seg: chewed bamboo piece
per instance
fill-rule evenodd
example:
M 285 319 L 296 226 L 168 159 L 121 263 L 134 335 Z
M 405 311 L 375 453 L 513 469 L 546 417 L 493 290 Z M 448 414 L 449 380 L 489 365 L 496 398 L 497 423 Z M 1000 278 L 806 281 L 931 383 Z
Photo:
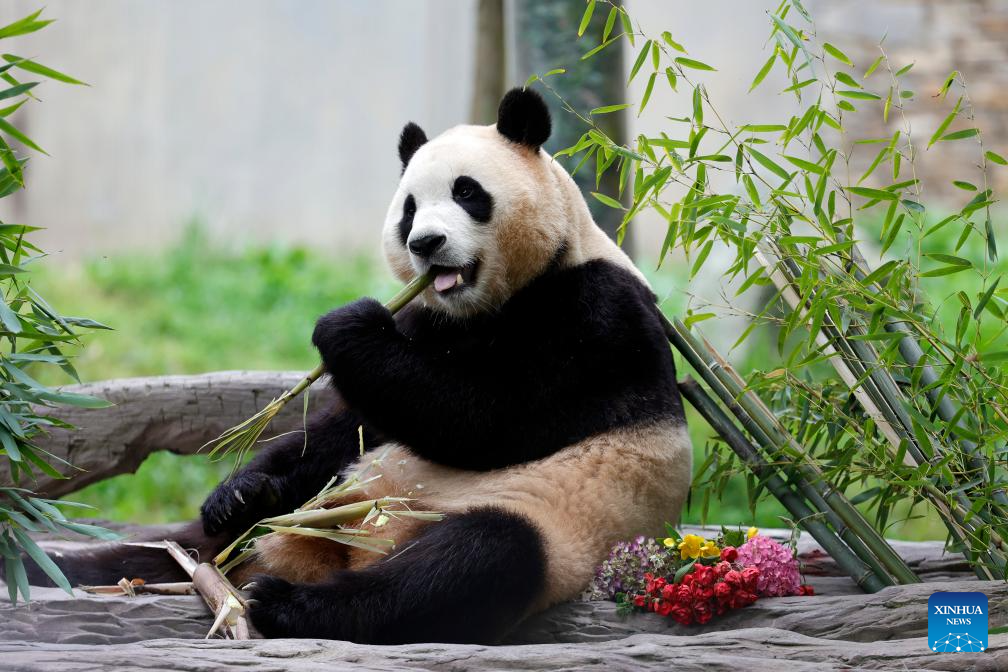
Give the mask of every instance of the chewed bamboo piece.
M 233 452 L 237 452 L 235 464 L 239 464 L 247 452 L 256 444 L 263 432 L 272 420 L 287 403 L 302 393 L 325 373 L 324 365 L 319 364 L 291 389 L 274 399 L 261 410 L 243 422 L 223 432 L 220 436 L 204 445 L 203 448 L 211 446 L 210 457 L 223 456 Z M 423 291 L 432 282 L 432 277 L 427 273 L 413 279 L 384 305 L 394 315 Z
M 192 579 L 193 585 L 215 615 L 215 621 L 207 635 L 208 639 L 219 631 L 230 635 L 232 639 L 246 640 L 251 638 L 251 632 L 246 618 L 247 604 L 239 592 L 226 578 L 217 567 L 209 563 L 198 563 L 174 541 L 166 541 L 162 543 L 166 549 Z
M 170 595 L 179 596 L 196 594 L 196 590 L 191 582 L 147 583 L 139 579 L 128 580 L 124 578 L 119 583 L 112 585 L 78 586 L 81 590 L 90 594 L 114 596 L 159 595 Z

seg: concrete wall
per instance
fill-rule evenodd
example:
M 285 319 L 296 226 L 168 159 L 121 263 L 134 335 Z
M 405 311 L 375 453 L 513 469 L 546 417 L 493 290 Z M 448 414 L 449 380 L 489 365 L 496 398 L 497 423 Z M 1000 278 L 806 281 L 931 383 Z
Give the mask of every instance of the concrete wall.
M 241 241 L 307 241 L 333 254 L 352 248 L 376 249 L 379 228 L 399 170 L 394 148 L 401 124 L 413 118 L 432 134 L 466 120 L 470 107 L 476 0 L 397 1 L 155 0 L 49 0 L 45 14 L 59 21 L 36 35 L 5 41 L 4 50 L 31 56 L 91 83 L 90 89 L 46 83 L 38 89 L 43 104 L 29 103 L 16 119 L 52 156 L 32 159 L 28 191 L 0 203 L 0 218 L 49 227 L 40 242 L 59 259 L 166 244 L 191 216 L 202 217 L 213 231 Z M 929 98 L 954 63 L 968 76 L 993 148 L 1007 154 L 1008 126 L 1005 61 L 1008 30 L 1008 3 L 1004 0 L 805 0 L 818 17 L 820 33 L 845 45 L 862 70 L 874 57 L 878 38 L 888 30 L 887 44 L 896 61 L 918 61 L 913 72 L 922 109 L 912 120 L 918 138 L 928 136 L 943 116 L 941 104 Z M 667 28 L 698 57 L 719 66 L 703 80 L 729 122 L 778 121 L 787 102 L 769 87 L 749 96 L 748 85 L 765 56 L 769 3 L 752 0 L 706 0 L 698 2 L 627 0 L 633 15 L 654 35 Z M 689 91 L 669 95 L 659 88 L 642 118 L 631 117 L 631 132 L 655 133 L 689 108 Z M 647 216 L 638 223 L 638 249 L 656 251 L 665 227 Z M 8 0 L 0 6 L 0 21 L 18 19 L 38 7 L 37 0 Z M 942 165 L 941 180 L 949 166 L 971 166 L 966 153 Z M 513 73 L 510 81 L 522 82 L 529 73 Z M 630 88 L 639 99 L 643 77 Z M 870 125 L 855 131 L 882 134 Z
M 399 171 L 396 145 L 399 129 L 410 118 L 432 129 L 458 123 L 469 108 L 474 1 L 456 0 L 422 3 L 381 0 L 353 2 L 250 0 L 88 0 L 51 0 L 44 14 L 59 21 L 34 35 L 4 42 L 3 49 L 38 59 L 90 83 L 90 89 L 47 83 L 39 87 L 42 104 L 29 103 L 16 121 L 53 156 L 32 159 L 29 188 L 15 203 L 0 202 L 0 218 L 50 227 L 40 238 L 47 250 L 71 256 L 157 245 L 170 241 L 189 218 L 200 215 L 214 231 L 243 239 L 312 241 L 333 252 L 352 246 L 373 246 Z M 0 21 L 9 22 L 41 6 L 36 0 L 9 0 L 0 5 Z

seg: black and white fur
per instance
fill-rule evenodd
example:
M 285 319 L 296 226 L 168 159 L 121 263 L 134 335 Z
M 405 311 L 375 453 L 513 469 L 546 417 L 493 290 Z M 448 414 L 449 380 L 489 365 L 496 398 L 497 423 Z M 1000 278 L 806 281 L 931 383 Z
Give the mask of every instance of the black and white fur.
M 537 93 L 515 89 L 503 99 L 495 127 L 459 126 L 430 141 L 415 123 L 405 126 L 398 145 L 404 171 L 385 223 L 383 245 L 393 271 L 404 281 L 424 271 L 437 275 L 434 286 L 394 318 L 377 300 L 361 299 L 320 317 L 312 338 L 343 402 L 309 426 L 307 450 L 300 435 L 269 443 L 243 470 L 219 486 L 201 508 L 204 536 L 189 543 L 212 550 L 262 517 L 290 511 L 315 494 L 334 474 L 362 470 L 381 475 L 358 497 L 401 496 L 415 498 L 414 508 L 446 512 L 444 521 L 391 520 L 381 533 L 396 538 L 396 551 L 383 557 L 323 540 L 287 535 L 265 536 L 241 577 L 253 578 L 251 622 L 268 637 L 321 637 L 372 643 L 497 641 L 525 616 L 580 593 L 613 542 L 639 534 L 659 534 L 663 521 L 676 519 L 689 486 L 691 456 L 672 358 L 649 287 L 627 257 L 597 227 L 570 176 L 540 148 L 551 131 L 548 111 Z M 127 553 L 111 548 L 102 578 L 68 558 L 57 558 L 73 580 L 100 583 L 132 575 Z M 149 581 L 173 575 L 144 561 Z M 364 454 L 361 458 L 359 428 L 363 428 Z

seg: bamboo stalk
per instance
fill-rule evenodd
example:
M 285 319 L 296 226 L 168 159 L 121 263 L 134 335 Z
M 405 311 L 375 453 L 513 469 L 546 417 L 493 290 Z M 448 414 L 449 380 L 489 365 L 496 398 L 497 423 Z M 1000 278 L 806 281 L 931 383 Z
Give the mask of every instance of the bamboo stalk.
M 264 408 L 243 422 L 223 432 L 220 436 L 204 445 L 203 447 L 211 446 L 209 456 L 214 457 L 220 453 L 222 457 L 232 452 L 237 452 L 236 465 L 240 463 L 245 454 L 252 448 L 271 421 L 287 403 L 302 393 L 325 373 L 324 365 L 320 363 L 317 367 L 308 373 L 295 386 L 267 404 Z M 393 314 L 398 312 L 424 290 L 432 280 L 431 274 L 424 274 L 414 278 L 384 305 Z
M 670 323 L 666 323 L 666 329 L 670 340 L 693 367 L 717 393 L 727 408 L 733 413 L 743 426 L 769 454 L 778 455 L 777 461 L 781 461 L 783 448 L 774 441 L 737 402 L 707 365 L 700 355 L 699 351 L 695 351 L 689 342 L 680 335 Z M 862 561 L 874 569 L 881 580 L 888 583 L 893 581 L 875 554 L 855 532 L 833 510 L 816 488 L 804 478 L 794 472 L 794 465 L 791 460 L 784 458 L 791 472 L 789 478 L 812 505 L 818 509 L 841 538 Z
M 900 583 L 915 583 L 921 581 L 886 541 L 851 503 L 828 482 L 800 445 L 780 425 L 773 414 L 754 393 L 745 389 L 745 383 L 736 377 L 733 371 L 708 344 L 701 344 L 680 320 L 670 323 L 662 316 L 666 323 L 666 331 L 673 343 L 690 361 L 727 405 L 736 402 L 743 412 L 738 419 L 745 424 L 752 421 L 770 441 L 769 447 L 778 455 L 791 454 L 795 459 L 792 463 L 803 491 L 816 492 L 826 506 L 823 514 L 835 514 Z M 700 355 L 704 351 L 711 360 L 706 362 Z
M 794 517 L 796 522 L 807 530 L 810 534 L 851 578 L 866 592 L 875 592 L 895 582 L 876 561 L 873 568 L 856 554 L 828 527 L 818 519 L 818 515 L 793 491 L 781 477 L 774 466 L 764 460 L 717 404 L 707 395 L 696 381 L 688 376 L 677 384 L 681 393 L 708 422 L 740 458 Z
M 906 460 L 912 467 L 933 463 L 939 453 L 948 454 L 946 448 L 929 437 L 926 446 L 917 439 L 912 420 L 900 401 L 909 403 L 888 372 L 878 365 L 878 355 L 869 343 L 846 338 L 827 311 L 824 316 L 821 331 L 816 334 L 816 339 L 831 356 L 830 361 L 868 414 L 874 418 L 895 450 L 905 441 L 907 448 Z M 974 510 L 973 504 L 963 491 L 951 492 L 956 479 L 948 464 L 943 461 L 940 465 L 941 476 L 934 476 L 935 483 L 923 486 L 933 505 L 945 514 L 942 518 L 952 537 L 965 547 L 967 539 L 982 540 L 975 527 L 968 522 L 969 512 Z M 761 249 L 755 255 L 791 307 L 801 315 L 807 308 L 793 287 L 800 272 L 795 263 L 777 249 L 774 253 L 781 261 L 772 265 Z M 977 512 L 980 519 L 988 525 L 994 545 L 982 554 L 993 566 L 1003 571 L 1006 560 L 995 550 L 998 545 L 1003 545 L 1003 533 L 999 528 L 996 532 L 990 512 L 991 507 L 989 502 Z M 973 568 L 981 579 L 991 578 L 990 571 L 978 565 Z M 849 328 L 861 334 L 865 331 L 855 323 Z M 960 511 L 946 501 L 950 497 L 957 503 Z M 886 419 L 880 423 L 879 415 Z
M 836 514 L 817 489 L 805 479 L 794 472 L 794 464 L 789 460 L 784 460 L 788 466 L 788 477 L 812 506 L 819 510 L 847 546 L 866 564 L 872 568 L 880 580 L 892 586 L 895 582 L 874 553 L 854 531 Z M 782 449 L 761 426 L 756 423 L 738 403 L 735 398 L 725 393 L 725 388 L 715 374 L 711 372 L 698 351 L 694 351 L 692 346 L 673 330 L 669 337 L 694 368 L 708 383 L 713 389 L 718 390 L 724 404 L 740 422 L 746 430 L 770 454 L 778 454 Z M 673 329 L 670 323 L 667 328 Z

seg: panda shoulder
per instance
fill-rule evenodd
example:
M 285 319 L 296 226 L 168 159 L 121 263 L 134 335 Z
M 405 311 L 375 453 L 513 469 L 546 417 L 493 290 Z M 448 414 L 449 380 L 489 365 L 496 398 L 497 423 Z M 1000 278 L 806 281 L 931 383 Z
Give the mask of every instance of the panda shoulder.
M 650 320 L 657 312 L 654 293 L 638 276 L 620 265 L 604 259 L 593 259 L 557 270 L 530 287 L 526 295 L 528 302 L 535 305 L 536 312 L 549 315 L 552 322 L 565 324 L 572 328 L 577 325 L 580 330 L 589 329 L 610 333 L 613 324 L 620 323 L 626 325 Z

